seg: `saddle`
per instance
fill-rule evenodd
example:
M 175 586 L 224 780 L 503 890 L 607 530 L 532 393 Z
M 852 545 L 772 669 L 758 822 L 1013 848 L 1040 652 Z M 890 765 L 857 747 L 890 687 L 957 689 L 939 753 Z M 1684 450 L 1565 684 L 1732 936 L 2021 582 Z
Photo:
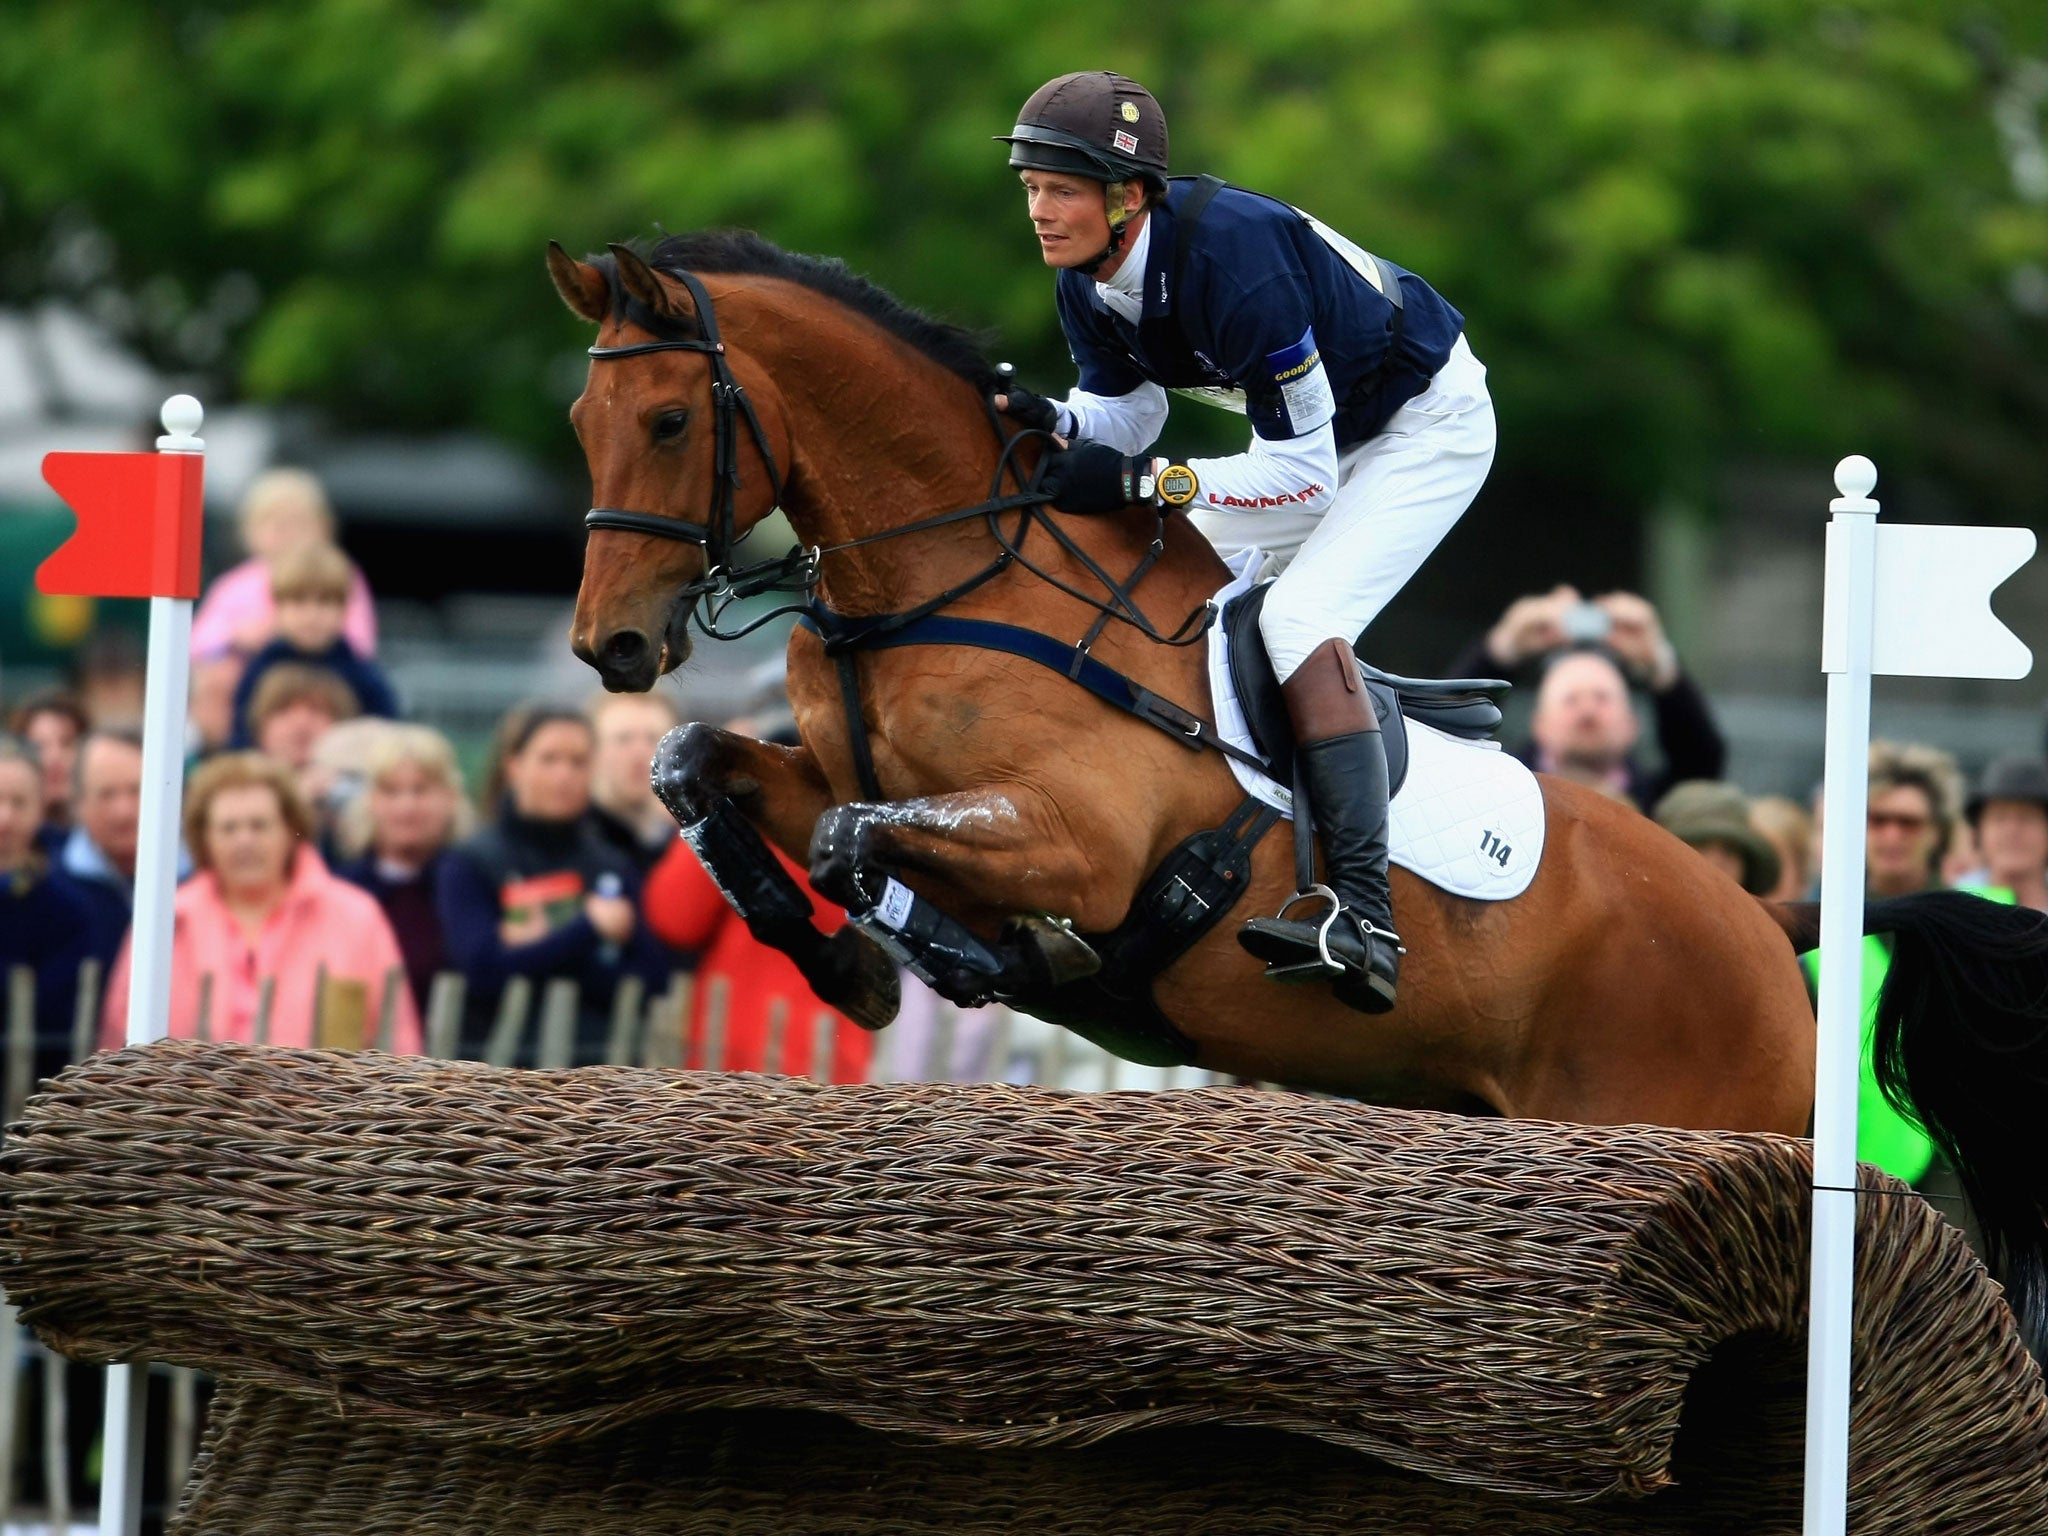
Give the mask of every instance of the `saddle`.
M 1487 740 L 1502 722 L 1499 699 L 1511 689 L 1508 682 L 1491 679 L 1420 680 L 1383 672 L 1360 659 L 1359 667 L 1380 723 L 1387 763 L 1390 798 L 1401 790 L 1408 764 L 1407 719 L 1411 719 L 1451 735 L 1470 740 Z M 1227 639 L 1231 681 L 1269 775 L 1283 785 L 1293 784 L 1294 733 L 1281 688 L 1259 627 L 1259 618 L 1273 582 L 1267 581 L 1253 587 L 1226 605 L 1219 621 Z

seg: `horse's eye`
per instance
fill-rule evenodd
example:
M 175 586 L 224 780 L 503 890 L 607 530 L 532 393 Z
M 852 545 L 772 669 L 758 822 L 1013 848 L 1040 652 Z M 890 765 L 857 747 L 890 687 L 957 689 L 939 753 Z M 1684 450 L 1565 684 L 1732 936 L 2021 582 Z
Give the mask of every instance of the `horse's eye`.
M 672 411 L 663 413 L 653 421 L 651 431 L 652 436 L 656 442 L 672 441 L 680 437 L 686 428 L 689 413 L 685 411 Z

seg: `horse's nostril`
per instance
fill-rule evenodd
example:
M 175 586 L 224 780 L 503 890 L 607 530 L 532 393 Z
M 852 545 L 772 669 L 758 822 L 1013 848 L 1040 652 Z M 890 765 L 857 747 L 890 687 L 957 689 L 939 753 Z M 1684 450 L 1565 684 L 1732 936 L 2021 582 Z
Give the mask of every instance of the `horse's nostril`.
M 600 654 L 601 665 L 614 669 L 630 669 L 642 663 L 650 651 L 647 636 L 636 630 L 627 629 L 615 632 L 604 642 Z

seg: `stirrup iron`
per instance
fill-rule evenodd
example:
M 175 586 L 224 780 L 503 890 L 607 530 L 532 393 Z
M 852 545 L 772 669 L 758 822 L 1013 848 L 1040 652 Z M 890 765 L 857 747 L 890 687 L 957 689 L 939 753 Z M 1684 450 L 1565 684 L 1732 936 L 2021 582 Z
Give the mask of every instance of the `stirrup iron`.
M 1311 979 L 1320 976 L 1334 977 L 1343 974 L 1343 966 L 1332 956 L 1328 946 L 1328 936 L 1336 920 L 1343 910 L 1341 901 L 1332 888 L 1320 883 L 1312 883 L 1289 898 L 1275 914 L 1274 921 L 1285 921 L 1290 909 L 1306 900 L 1319 899 L 1327 903 L 1328 911 L 1317 926 L 1315 933 L 1318 956 L 1316 960 L 1286 965 L 1268 963 L 1264 973 L 1268 978 L 1290 981 Z

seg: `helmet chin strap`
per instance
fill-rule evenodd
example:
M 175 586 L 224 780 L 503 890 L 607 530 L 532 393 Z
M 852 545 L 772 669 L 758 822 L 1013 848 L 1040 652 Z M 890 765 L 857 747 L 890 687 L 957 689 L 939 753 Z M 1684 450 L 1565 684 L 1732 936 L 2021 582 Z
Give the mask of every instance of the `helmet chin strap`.
M 1111 229 L 1108 244 L 1097 254 L 1086 262 L 1077 264 L 1077 270 L 1092 277 L 1098 269 L 1121 249 L 1127 234 L 1131 211 L 1120 205 L 1104 209 Z M 1113 184 L 1120 194 L 1124 183 Z M 1109 188 L 1105 186 L 1106 201 Z

